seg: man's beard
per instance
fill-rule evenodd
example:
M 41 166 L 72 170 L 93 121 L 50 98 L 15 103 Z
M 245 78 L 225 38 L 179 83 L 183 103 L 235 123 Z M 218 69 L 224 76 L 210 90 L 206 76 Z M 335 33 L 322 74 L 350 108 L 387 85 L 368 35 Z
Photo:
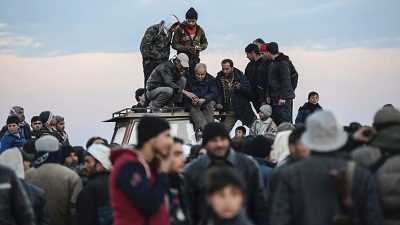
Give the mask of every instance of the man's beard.
M 226 151 L 226 153 L 222 156 L 216 155 L 211 151 L 207 151 L 210 156 L 213 160 L 221 160 L 225 159 L 229 151 L 229 147 Z M 224 149 L 224 147 L 219 147 L 214 150 L 217 150 Z

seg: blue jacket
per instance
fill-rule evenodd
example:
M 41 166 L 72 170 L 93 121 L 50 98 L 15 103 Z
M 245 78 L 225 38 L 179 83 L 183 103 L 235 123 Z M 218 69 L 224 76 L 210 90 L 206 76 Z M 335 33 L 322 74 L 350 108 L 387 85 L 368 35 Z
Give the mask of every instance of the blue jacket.
M 234 78 L 233 82 L 235 83 L 237 82 L 241 84 L 241 88 L 235 90 L 234 98 L 235 102 L 236 111 L 238 112 L 238 118 L 243 124 L 247 124 L 253 121 L 256 116 L 252 108 L 249 100 L 253 97 L 251 88 L 250 83 L 246 76 L 239 70 L 235 68 L 233 73 Z M 216 79 L 217 89 L 217 99 L 216 103 L 224 105 L 226 104 L 226 97 L 227 99 L 226 93 L 225 76 L 221 70 L 217 75 Z M 225 107 L 221 110 L 224 111 Z
M 17 147 L 21 148 L 26 141 L 21 129 L 18 129 L 19 136 L 8 131 L 6 133 L 2 139 L 1 138 L 0 154 L 4 152 L 6 150 L 10 148 Z
M 201 81 L 196 80 L 198 79 L 189 80 L 188 78 L 188 82 L 185 89 L 190 92 L 194 93 L 197 97 L 201 99 L 205 99 L 207 101 L 204 103 L 208 103 L 211 101 L 216 101 L 217 97 L 217 89 L 215 81 L 215 78 L 211 75 L 207 73 L 205 78 Z M 191 104 L 191 100 L 186 96 L 184 96 L 184 101 Z

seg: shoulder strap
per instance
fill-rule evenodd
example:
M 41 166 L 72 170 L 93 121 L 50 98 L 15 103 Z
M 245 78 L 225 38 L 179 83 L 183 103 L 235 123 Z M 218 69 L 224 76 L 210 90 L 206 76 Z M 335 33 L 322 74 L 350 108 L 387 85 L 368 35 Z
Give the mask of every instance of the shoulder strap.
M 370 166 L 369 167 L 369 171 L 370 169 L 371 173 L 375 173 L 386 161 L 391 155 L 390 153 L 381 149 L 380 148 L 381 154 L 381 158 Z

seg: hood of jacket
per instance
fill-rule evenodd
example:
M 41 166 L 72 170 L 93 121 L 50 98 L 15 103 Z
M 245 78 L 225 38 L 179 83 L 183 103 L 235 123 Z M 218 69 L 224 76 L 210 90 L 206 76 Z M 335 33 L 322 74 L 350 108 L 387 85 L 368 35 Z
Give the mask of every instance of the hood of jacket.
M 16 174 L 18 178 L 25 179 L 25 175 L 23 165 L 23 160 L 22 155 L 19 149 L 17 148 L 12 148 L 3 152 L 0 156 L 0 164 L 10 167 Z
M 396 125 L 391 127 L 390 127 L 379 132 L 378 132 L 376 136 L 372 142 L 372 145 L 380 148 L 389 150 L 394 151 L 397 153 L 400 153 L 400 125 Z
M 289 62 L 290 58 L 289 60 L 289 57 L 282 53 L 278 53 L 280 54 L 272 61 L 275 62 L 280 62 L 284 60 Z
M 176 23 L 179 23 L 180 22 L 178 18 L 174 15 L 172 14 L 168 16 L 167 17 L 164 21 L 164 27 L 169 31 L 172 26 Z

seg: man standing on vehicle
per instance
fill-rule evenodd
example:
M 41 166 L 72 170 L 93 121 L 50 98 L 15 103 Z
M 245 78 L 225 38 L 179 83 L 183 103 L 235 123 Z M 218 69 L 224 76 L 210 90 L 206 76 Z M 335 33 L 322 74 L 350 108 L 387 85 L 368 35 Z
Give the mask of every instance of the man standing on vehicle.
M 272 118 L 275 122 L 277 126 L 284 122 L 288 122 L 292 123 L 292 110 L 293 100 L 295 96 L 294 90 L 291 83 L 291 63 L 288 57 L 279 51 L 278 43 L 272 42 L 266 46 L 268 56 L 272 61 L 272 62 L 269 68 L 269 80 L 268 87 L 269 89 L 266 94 L 267 96 L 267 103 L 272 105 Z
M 178 26 L 180 21 L 175 15 L 171 14 L 164 20 L 159 23 L 149 27 L 146 31 L 143 37 L 140 45 L 140 49 L 142 56 L 143 60 L 144 82 L 145 86 L 148 79 L 151 73 L 157 66 L 163 62 L 168 61 L 170 53 L 170 47 L 172 38 L 172 34 L 174 33 Z
M 189 59 L 189 70 L 190 76 L 194 76 L 194 69 L 196 65 L 200 62 L 200 57 L 199 59 L 200 52 L 206 49 L 208 45 L 207 39 L 204 30 L 197 24 L 198 14 L 192 6 L 186 13 L 186 21 L 182 22 L 177 29 L 174 35 L 172 42 L 172 48 L 176 50 L 178 54 L 182 52 L 188 55 Z

